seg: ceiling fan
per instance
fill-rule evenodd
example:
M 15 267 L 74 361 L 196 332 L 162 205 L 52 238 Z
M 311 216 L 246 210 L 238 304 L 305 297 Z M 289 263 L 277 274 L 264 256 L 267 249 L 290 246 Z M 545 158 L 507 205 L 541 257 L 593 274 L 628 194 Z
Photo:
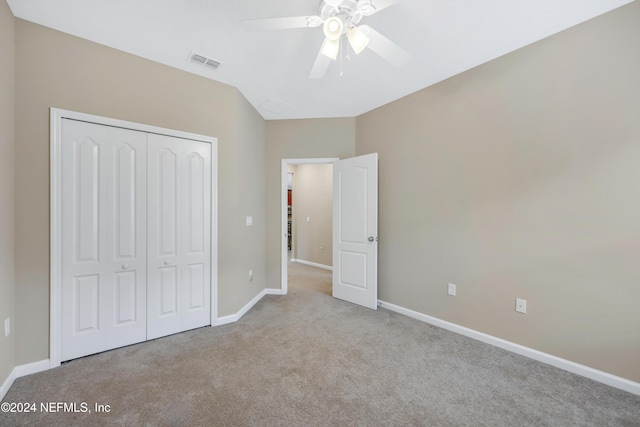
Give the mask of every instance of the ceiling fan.
M 343 37 L 347 40 L 352 50 L 357 54 L 361 53 L 366 47 L 390 63 L 396 66 L 404 65 L 409 59 L 409 54 L 390 40 L 367 25 L 358 25 L 363 18 L 378 12 L 398 2 L 400 0 L 320 0 L 319 15 L 244 20 L 239 23 L 247 31 L 267 31 L 300 28 L 313 28 L 322 26 L 325 37 L 308 78 L 319 79 L 325 75 L 332 61 L 337 59 Z

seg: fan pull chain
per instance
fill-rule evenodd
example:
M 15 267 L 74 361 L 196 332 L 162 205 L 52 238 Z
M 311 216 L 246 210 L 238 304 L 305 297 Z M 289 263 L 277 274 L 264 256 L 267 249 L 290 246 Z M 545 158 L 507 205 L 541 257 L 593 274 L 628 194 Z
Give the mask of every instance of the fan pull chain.
M 345 40 L 345 44 L 347 47 L 347 51 L 346 58 L 349 62 L 351 59 L 350 55 L 351 51 L 350 43 L 346 42 L 349 40 Z M 346 39 L 346 34 L 345 37 Z

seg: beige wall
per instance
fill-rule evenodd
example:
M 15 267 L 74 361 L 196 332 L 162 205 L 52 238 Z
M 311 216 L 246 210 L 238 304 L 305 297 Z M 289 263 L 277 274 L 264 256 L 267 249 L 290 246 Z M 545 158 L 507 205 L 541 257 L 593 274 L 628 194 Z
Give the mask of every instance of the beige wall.
M 640 165 L 640 49 L 640 2 L 636 2 L 361 116 L 357 120 L 357 154 L 380 153 L 380 198 L 379 295 L 380 299 L 635 381 L 640 381 Z M 515 297 L 528 299 L 528 315 L 514 312 Z M 449 282 L 457 284 L 458 297 L 447 296 L 446 287 Z
M 7 338 L 4 333 L 4 320 L 10 317 L 13 329 L 15 329 L 14 302 L 15 283 L 14 270 L 15 252 L 14 229 L 14 156 L 14 46 L 14 29 L 15 21 L 12 13 L 4 0 L 0 0 L 0 386 L 4 383 L 14 367 L 15 343 L 15 333 L 11 333 Z
M 219 162 L 218 183 L 219 316 L 237 313 L 264 285 L 264 159 L 265 123 L 234 88 L 18 19 L 16 23 L 16 325 L 16 365 L 49 358 L 49 107 L 55 107 L 217 137 Z M 249 229 L 244 225 L 246 215 L 254 215 L 254 226 Z M 249 284 L 247 271 L 254 268 L 254 281 Z
M 294 258 L 327 266 L 332 266 L 332 243 L 333 173 L 333 164 L 299 164 L 295 170 L 293 185 L 293 210 L 295 229 Z M 309 223 L 305 220 L 309 217 Z
M 226 214 L 219 217 L 219 233 L 220 237 L 218 249 L 220 268 L 219 281 L 226 286 L 219 286 L 219 296 L 220 316 L 234 314 L 261 291 L 265 288 L 266 278 L 265 252 L 265 186 L 264 182 L 265 170 L 265 121 L 243 97 L 237 96 L 234 110 L 236 133 L 234 144 L 224 157 L 220 156 L 219 163 L 220 172 L 219 193 L 219 211 Z M 253 225 L 248 227 L 245 220 L 248 215 L 252 217 Z M 249 281 L 249 270 L 253 270 L 253 280 Z
M 281 159 L 318 158 L 347 158 L 355 155 L 355 118 L 332 119 L 288 120 L 268 121 L 266 125 L 267 142 L 266 151 L 266 244 L 267 288 L 280 288 L 281 237 L 287 230 L 281 230 L 281 202 L 280 198 L 281 182 Z

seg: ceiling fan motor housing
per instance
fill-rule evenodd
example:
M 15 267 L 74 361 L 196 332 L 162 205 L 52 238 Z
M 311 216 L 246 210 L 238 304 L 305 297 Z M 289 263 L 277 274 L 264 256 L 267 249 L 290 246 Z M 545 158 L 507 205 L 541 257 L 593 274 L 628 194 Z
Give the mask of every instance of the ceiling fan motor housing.
M 339 18 L 343 23 L 342 34 L 346 33 L 350 28 L 357 25 L 361 20 L 364 15 L 357 0 L 322 0 L 320 11 L 320 16 L 325 23 L 329 19 L 335 17 Z M 365 1 L 366 5 L 371 3 L 369 1 Z

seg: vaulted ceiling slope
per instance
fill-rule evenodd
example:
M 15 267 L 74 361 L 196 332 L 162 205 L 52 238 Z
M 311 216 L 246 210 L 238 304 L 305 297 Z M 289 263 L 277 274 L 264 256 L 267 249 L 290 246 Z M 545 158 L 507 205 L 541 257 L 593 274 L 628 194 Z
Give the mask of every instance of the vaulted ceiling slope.
M 319 0 L 70 0 L 7 0 L 16 17 L 36 23 L 186 71 L 237 87 L 265 119 L 354 117 L 628 3 L 633 0 L 402 0 L 362 20 L 409 53 L 411 58 L 404 66 L 395 67 L 367 48 L 358 56 L 344 49 L 322 79 L 309 79 L 309 74 L 324 38 L 322 27 L 262 32 L 244 30 L 239 21 L 250 19 L 319 14 Z M 217 70 L 188 61 L 192 51 L 222 63 Z

